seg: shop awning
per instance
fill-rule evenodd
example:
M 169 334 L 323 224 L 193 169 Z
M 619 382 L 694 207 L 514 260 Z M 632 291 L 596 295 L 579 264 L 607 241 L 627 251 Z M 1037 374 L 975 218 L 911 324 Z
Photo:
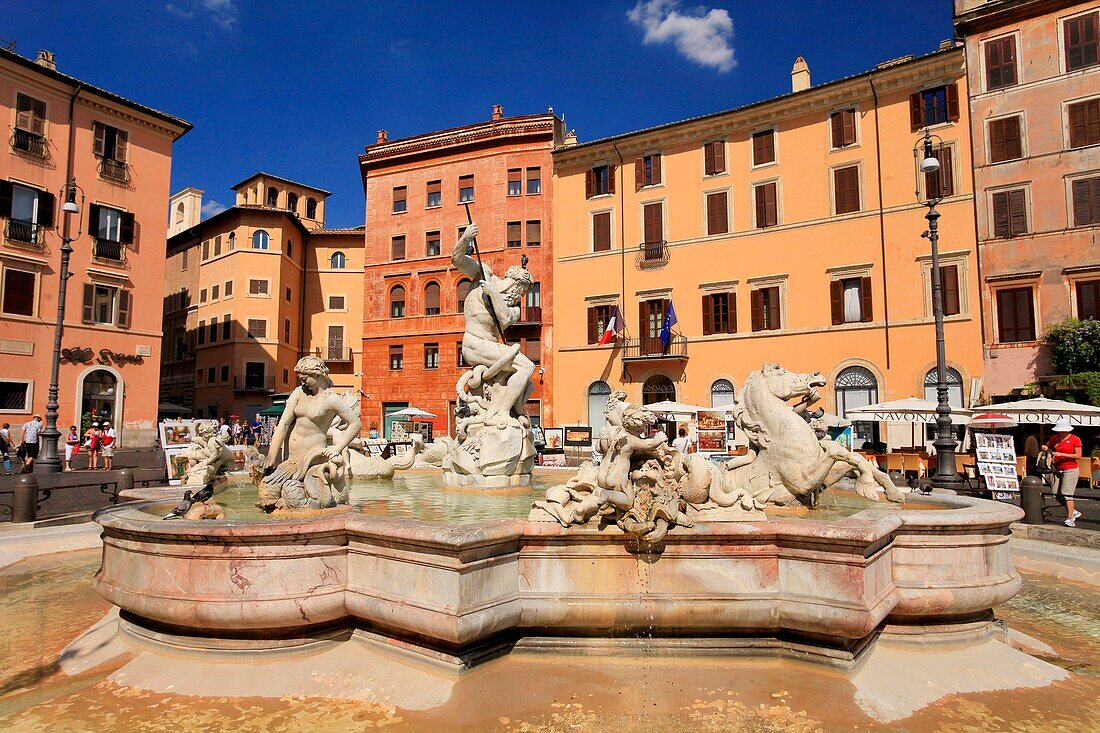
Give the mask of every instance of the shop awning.
M 263 409 L 257 413 L 257 417 L 281 417 L 282 413 L 284 412 L 285 404 L 279 404 Z
M 1014 417 L 1020 425 L 1031 424 L 1053 424 L 1063 417 L 1069 420 L 1071 425 L 1078 426 L 1100 427 L 1100 407 L 1041 397 L 991 405 L 988 409 Z
M 916 398 L 906 398 L 847 410 L 845 417 L 853 421 L 862 422 L 917 423 L 928 424 L 935 423 L 937 404 L 933 401 Z M 967 424 L 973 411 L 968 409 L 952 407 L 951 422 L 957 425 Z

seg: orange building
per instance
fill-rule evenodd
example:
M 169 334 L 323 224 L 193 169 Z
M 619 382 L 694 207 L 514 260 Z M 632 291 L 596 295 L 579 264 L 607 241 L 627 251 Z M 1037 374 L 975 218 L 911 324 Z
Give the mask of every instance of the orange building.
M 1036 382 L 1055 382 L 1048 354 L 1039 342 L 1046 327 L 1067 317 L 1100 318 L 1100 248 L 1096 242 L 1100 225 L 1100 2 L 1029 2 L 955 0 L 956 35 L 965 38 L 970 84 L 971 127 L 974 146 L 977 225 L 982 273 L 986 390 L 994 398 L 1028 392 Z
M 162 400 L 175 412 L 210 418 L 234 415 L 249 419 L 271 404 L 274 395 L 291 391 L 298 383 L 292 367 L 303 354 L 316 354 L 325 360 L 337 389 L 358 391 L 361 362 L 358 353 L 362 315 L 362 274 L 363 228 L 324 230 L 324 204 L 329 192 L 261 172 L 235 185 L 236 205 L 198 223 L 203 192 L 186 188 L 169 201 L 172 218 L 164 296 L 166 352 L 162 372 Z
M 895 59 L 863 74 L 811 87 L 807 64 L 799 57 L 792 74 L 792 93 L 739 108 L 579 145 L 571 135 L 554 154 L 555 321 L 554 401 L 558 424 L 600 425 L 608 392 L 623 388 L 631 401 L 649 403 L 667 398 L 701 406 L 728 404 L 735 386 L 767 360 L 797 371 L 822 371 L 830 383 L 822 406 L 837 413 L 872 402 L 933 394 L 935 355 L 930 281 L 931 259 L 923 207 L 916 202 L 917 174 L 913 148 L 927 126 L 947 142 L 945 197 L 940 205 L 941 263 L 946 289 L 946 335 L 951 401 L 962 405 L 976 396 L 982 365 L 969 141 L 963 49 L 948 47 L 927 57 Z M 614 309 L 620 308 L 627 326 L 610 345 L 597 344 Z M 660 336 L 671 305 L 678 319 L 667 345 Z M 856 443 L 875 437 L 877 426 L 857 424 Z M 894 441 L 910 441 L 908 429 Z
M 169 189 L 173 142 L 192 128 L 189 123 L 58 72 L 52 54 L 42 50 L 36 62 L 0 49 L 0 107 L 11 131 L 6 150 L 0 153 L 0 218 L 3 222 L 0 264 L 0 420 L 17 428 L 36 412 L 45 415 L 57 318 L 62 236 L 66 231 L 72 238 L 59 383 L 59 431 L 80 423 L 83 415 L 94 413 L 115 423 L 120 446 L 152 446 L 156 438 L 157 399 L 161 350 L 161 302 L 164 273 L 165 203 Z M 63 213 L 64 190 L 71 180 L 78 186 L 73 197 L 79 213 Z
M 509 329 L 506 337 L 523 344 L 524 352 L 537 364 L 547 364 L 554 337 L 552 314 L 552 148 L 561 141 L 562 122 L 551 113 L 506 118 L 497 104 L 489 121 L 392 141 L 384 130 L 360 157 L 366 202 L 366 235 L 363 325 L 363 430 L 375 428 L 389 435 L 389 413 L 412 406 L 434 413 L 436 432 L 452 432 L 456 381 L 465 368 L 459 355 L 464 326 L 461 308 L 470 282 L 450 265 L 451 251 L 469 216 L 478 223 L 480 255 L 499 274 L 526 255 L 536 285 L 524 303 L 522 322 Z M 542 366 L 528 410 L 534 424 L 553 422 L 551 374 Z

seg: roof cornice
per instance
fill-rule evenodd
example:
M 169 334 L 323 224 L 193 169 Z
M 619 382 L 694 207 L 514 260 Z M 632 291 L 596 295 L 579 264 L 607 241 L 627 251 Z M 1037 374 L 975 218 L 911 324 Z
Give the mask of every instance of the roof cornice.
M 966 12 L 955 15 L 953 20 L 956 36 L 961 37 L 1016 24 L 1023 20 L 1043 15 L 1081 4 L 1081 0 L 987 0 L 986 2 Z
M 552 141 L 556 119 L 551 113 L 524 117 L 505 118 L 499 121 L 489 121 L 368 146 L 359 157 L 361 167 L 367 168 L 376 163 L 389 163 L 401 158 L 452 148 L 460 148 L 492 141 L 537 136 L 546 136 Z

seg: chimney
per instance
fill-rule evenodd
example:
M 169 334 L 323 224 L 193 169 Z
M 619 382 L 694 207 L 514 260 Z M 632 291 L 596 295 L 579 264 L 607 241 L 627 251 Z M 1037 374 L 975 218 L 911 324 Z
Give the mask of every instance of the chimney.
M 380 129 L 377 133 L 377 137 L 376 144 L 380 144 L 388 142 L 388 131 L 384 129 Z
M 35 63 L 51 70 L 56 70 L 56 63 L 54 53 L 48 50 L 42 49 L 38 53 Z
M 492 121 L 498 121 L 502 119 L 504 115 L 503 106 L 499 104 L 494 104 L 492 108 L 492 115 L 491 117 Z
M 570 129 L 566 135 L 562 143 L 562 147 L 570 147 L 574 146 L 578 144 L 578 138 L 575 129 Z
M 796 59 L 791 72 L 792 86 L 792 92 L 799 92 L 810 88 L 811 84 L 810 72 L 807 63 L 800 54 Z

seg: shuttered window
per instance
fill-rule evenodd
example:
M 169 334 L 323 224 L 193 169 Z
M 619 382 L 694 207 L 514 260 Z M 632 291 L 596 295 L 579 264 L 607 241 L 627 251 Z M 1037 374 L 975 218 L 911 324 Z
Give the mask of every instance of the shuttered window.
M 987 90 L 993 90 L 1017 84 L 1015 37 L 1009 36 L 1004 38 L 988 41 L 985 46 L 986 80 Z
M 405 186 L 393 187 L 392 210 L 393 213 L 403 213 L 407 211 L 407 187 Z
M 526 222 L 526 243 L 528 247 L 536 247 L 541 246 L 541 220 L 530 220 Z
M 1017 189 L 1009 191 L 995 192 L 992 197 L 993 209 L 994 237 L 1011 237 L 1028 233 L 1028 220 L 1026 208 L 1026 194 L 1024 189 Z
M 958 315 L 961 311 L 961 302 L 959 280 L 959 265 L 954 265 L 940 266 L 940 275 L 943 303 L 943 315 L 947 316 Z
M 776 161 L 775 150 L 775 130 L 768 130 L 754 133 L 752 137 L 753 151 L 753 165 L 756 166 Z
M 755 185 L 754 190 L 756 221 L 756 228 L 763 228 L 778 225 L 777 196 L 777 185 L 774 181 L 769 183 Z
M 424 369 L 437 369 L 439 366 L 439 347 L 438 343 L 426 343 L 424 350 Z
M 957 84 L 950 84 L 927 89 L 910 95 L 910 114 L 912 131 L 916 131 L 924 127 L 958 121 L 960 114 L 960 109 Z
M 89 283 L 84 285 L 83 295 L 82 322 L 110 325 L 116 325 L 122 328 L 129 328 L 132 311 L 132 297 L 130 291 L 103 285 Z
M 659 202 L 646 204 L 643 207 L 644 237 L 644 243 L 655 243 L 663 241 L 663 205 Z
M 1022 158 L 1022 145 L 1020 119 L 1018 116 L 995 120 L 989 123 L 990 160 L 993 163 Z
M 441 289 L 438 283 L 432 282 L 425 285 L 424 296 L 424 313 L 429 316 L 441 314 Z
M 1077 315 L 1078 319 L 1100 319 L 1100 280 L 1092 280 L 1088 281 L 1078 281 L 1075 287 L 1076 295 Z
M 592 215 L 592 250 L 595 252 L 611 250 L 611 212 L 599 212 Z
M 46 103 L 42 101 L 18 92 L 16 103 L 17 110 L 16 121 L 16 128 L 28 132 L 38 135 L 44 135 L 46 112 Z
M 834 169 L 834 202 L 836 214 L 843 214 L 861 211 L 860 210 L 859 170 L 857 165 L 843 168 Z
M 635 177 L 636 191 L 648 186 L 657 185 L 662 182 L 661 161 L 661 157 L 659 153 L 635 159 Z
M 600 195 L 611 194 L 615 192 L 614 171 L 614 167 L 610 165 L 603 165 L 594 167 L 586 171 L 586 198 L 591 198 Z
M 522 184 L 522 168 L 508 169 L 507 192 L 507 196 L 521 196 L 523 191 Z
M 706 194 L 706 223 L 708 235 L 724 234 L 729 232 L 728 211 L 728 195 L 726 191 Z
M 432 208 L 442 206 L 441 181 L 437 180 L 427 182 L 426 187 L 426 208 Z
M 607 325 L 611 318 L 613 310 L 612 305 L 600 305 L 598 306 L 592 306 L 587 309 L 587 322 L 588 344 L 595 344 L 599 342 Z
M 522 223 L 518 221 L 507 222 L 507 234 L 506 241 L 507 247 L 517 248 L 522 246 Z
M 392 370 L 402 370 L 404 365 L 403 358 L 403 345 L 389 346 L 389 368 Z
M 425 246 L 426 256 L 430 257 L 439 256 L 441 253 L 441 235 L 439 231 L 426 232 L 425 239 Z
M 390 318 L 404 318 L 406 314 L 406 292 L 404 286 L 398 285 L 392 288 L 390 292 Z
M 780 330 L 782 321 L 780 298 L 780 290 L 778 286 L 754 289 L 751 294 L 751 318 L 753 331 Z
M 26 316 L 34 316 L 34 305 L 36 282 L 36 273 L 5 267 L 3 267 L 3 278 L 2 305 L 0 309 L 4 314 Z
M 998 323 L 998 339 L 1000 343 L 1013 343 L 1031 341 L 1035 340 L 1034 310 L 1032 287 L 1005 289 L 997 291 Z
M 1100 176 L 1091 178 L 1075 180 L 1072 184 L 1072 202 L 1074 214 L 1074 226 L 1083 226 L 1100 224 Z
M 702 299 L 703 321 L 703 333 L 706 335 L 736 332 L 736 307 L 735 294 L 731 292 L 704 294 Z
M 856 143 L 856 112 L 853 108 L 834 112 L 830 118 L 831 126 L 832 148 L 838 148 L 849 146 Z
M 405 236 L 401 235 L 392 237 L 391 242 L 391 260 L 404 260 L 406 256 L 406 240 Z
M 1075 148 L 1100 144 L 1100 98 L 1068 106 L 1070 147 Z
M 474 175 L 466 175 L 459 178 L 459 203 L 465 203 L 474 201 Z
M 346 309 L 346 301 L 345 296 L 331 295 L 328 298 L 328 310 L 341 311 Z
M 704 171 L 705 175 L 713 175 L 724 173 L 726 169 L 725 160 L 725 141 L 713 141 L 704 144 Z
M 265 279 L 249 279 L 249 295 L 267 295 L 269 291 L 269 282 Z
M 536 195 L 541 193 L 541 167 L 528 167 L 526 170 L 526 195 Z
M 119 163 L 127 162 L 128 146 L 128 133 L 115 127 L 96 122 L 93 126 L 93 151 L 96 156 Z
M 933 151 L 932 157 L 940 161 L 940 170 L 923 174 L 925 178 L 926 196 L 931 199 L 938 199 L 954 195 L 954 181 L 952 148 L 946 147 Z
M 834 325 L 847 323 L 868 322 L 873 321 L 873 313 L 871 289 L 871 280 L 869 276 L 833 280 L 830 284 L 831 318 Z
M 1100 13 L 1092 12 L 1087 14 L 1066 20 L 1064 24 L 1064 36 L 1066 55 L 1066 71 L 1072 71 L 1096 65 L 1100 62 L 1100 34 L 1098 34 L 1098 25 L 1100 25 Z

